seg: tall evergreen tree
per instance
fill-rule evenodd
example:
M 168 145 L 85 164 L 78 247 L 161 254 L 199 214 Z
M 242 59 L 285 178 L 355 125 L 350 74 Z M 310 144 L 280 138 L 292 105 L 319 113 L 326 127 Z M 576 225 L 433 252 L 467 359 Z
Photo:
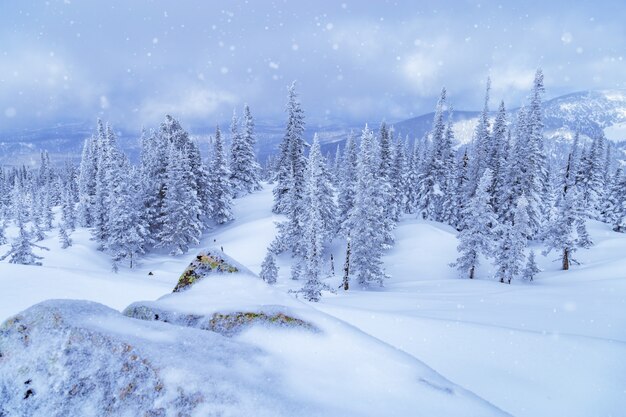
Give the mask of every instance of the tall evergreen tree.
M 493 209 L 490 203 L 490 198 L 488 190 L 492 183 L 493 177 L 492 171 L 488 168 L 484 171 L 474 195 L 470 200 L 468 205 L 465 209 L 463 215 L 465 228 L 460 232 L 458 237 L 460 242 L 457 249 L 460 254 L 455 263 L 450 264 L 464 274 L 467 274 L 471 280 L 475 277 L 476 269 L 479 265 L 479 256 L 480 254 L 490 257 L 493 250 L 494 232 L 497 222 Z
M 451 136 L 446 135 L 444 118 L 444 114 L 446 103 L 446 91 L 443 87 L 436 109 L 431 134 L 431 141 L 432 145 L 426 161 L 422 168 L 418 182 L 419 196 L 419 208 L 422 214 L 423 218 L 438 221 L 443 221 L 443 211 L 444 201 L 448 196 L 448 176 L 451 170 L 453 164 L 452 145 L 449 141 Z
M 231 138 L 232 142 L 230 156 L 230 180 L 236 195 L 240 195 L 253 192 L 260 189 L 260 167 L 256 159 L 254 151 L 255 142 L 254 133 L 254 122 L 248 105 L 244 106 L 244 115 L 242 123 L 242 132 L 238 131 L 236 114 L 233 114 L 233 123 L 231 127 Z
M 306 161 L 304 155 L 304 113 L 301 107 L 295 88 L 295 81 L 289 86 L 287 109 L 288 117 L 285 134 L 280 146 L 279 158 L 277 162 L 276 185 L 273 190 L 274 200 L 273 212 L 285 214 L 290 211 L 300 212 L 298 206 L 303 194 L 304 184 L 304 174 L 306 166 Z
M 358 164 L 356 191 L 354 205 L 350 214 L 349 224 L 351 243 L 351 268 L 357 278 L 358 283 L 362 286 L 367 286 L 377 282 L 381 287 L 386 277 L 381 260 L 385 243 L 384 228 L 384 207 L 385 202 L 377 167 L 380 167 L 378 145 L 371 130 L 366 126 L 362 133 Z
M 178 149 L 175 143 L 171 142 L 168 148 L 169 153 L 167 170 L 168 176 L 165 188 L 165 197 L 163 203 L 163 226 L 156 239 L 156 246 L 169 249 L 172 255 L 176 255 L 186 253 L 191 245 L 197 245 L 202 231 L 202 225 L 199 219 L 201 212 L 201 204 L 196 192 L 193 188 L 189 186 L 189 181 L 186 177 L 190 173 L 184 168 L 188 165 L 187 153 L 183 150 Z
M 524 266 L 525 256 L 525 251 L 527 244 L 528 217 L 527 208 L 528 203 L 525 197 L 521 196 L 517 202 L 513 224 L 506 221 L 498 225 L 499 237 L 495 254 L 496 274 L 496 278 L 502 283 L 511 283 L 512 280 L 519 278 Z
M 230 174 L 227 164 L 226 157 L 224 153 L 224 145 L 219 126 L 216 129 L 213 157 L 210 172 L 210 182 L 213 210 L 213 218 L 217 224 L 221 224 L 225 223 L 233 219 L 232 206 L 232 188 L 229 180 Z
M 277 280 L 278 272 L 278 268 L 276 265 L 274 257 L 270 249 L 268 251 L 261 265 L 260 278 L 267 283 L 271 285 L 275 284 Z
M 353 132 L 351 131 L 347 139 L 345 146 L 339 174 L 338 215 L 340 231 L 343 236 L 348 236 L 349 232 L 347 225 L 350 212 L 354 206 L 355 192 L 357 180 L 357 163 L 358 151 Z

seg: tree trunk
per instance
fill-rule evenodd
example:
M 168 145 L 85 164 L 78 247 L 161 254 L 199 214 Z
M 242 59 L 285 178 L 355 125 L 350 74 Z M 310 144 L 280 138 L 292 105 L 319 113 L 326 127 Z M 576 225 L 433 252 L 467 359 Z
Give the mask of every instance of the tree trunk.
M 474 278 L 475 266 L 473 265 L 470 270 L 469 278 L 472 279 Z
M 568 270 L 570 262 L 569 261 L 569 252 L 568 248 L 565 248 L 563 252 L 563 258 L 562 269 L 564 270 Z
M 344 267 L 343 286 L 343 288 L 346 292 L 349 288 L 349 280 L 350 260 L 350 256 L 351 252 L 350 241 L 348 240 L 347 244 L 346 257 Z

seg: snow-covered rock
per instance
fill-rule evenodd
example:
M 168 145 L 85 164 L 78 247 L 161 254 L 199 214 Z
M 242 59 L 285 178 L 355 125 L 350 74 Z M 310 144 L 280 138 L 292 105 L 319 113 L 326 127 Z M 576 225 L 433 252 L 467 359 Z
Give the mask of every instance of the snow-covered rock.
M 274 371 L 266 366 L 265 354 L 257 348 L 241 342 L 234 342 L 215 333 L 193 330 L 165 324 L 132 320 L 100 304 L 85 301 L 55 300 L 38 304 L 6 321 L 0 329 L 0 416 L 107 416 L 234 415 L 288 415 L 288 400 L 282 400 L 278 385 L 259 384 L 259 381 L 275 378 Z

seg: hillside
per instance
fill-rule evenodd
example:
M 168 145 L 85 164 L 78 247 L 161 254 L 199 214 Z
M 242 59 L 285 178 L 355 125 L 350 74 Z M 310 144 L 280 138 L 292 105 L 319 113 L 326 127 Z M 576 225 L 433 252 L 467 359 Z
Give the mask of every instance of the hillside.
M 305 415 L 502 415 L 506 413 L 517 416 L 566 415 L 570 416 L 619 415 L 625 407 L 623 376 L 626 372 L 626 322 L 625 235 L 612 232 L 608 226 L 590 221 L 589 227 L 596 246 L 577 255 L 582 264 L 564 273 L 550 257 L 538 259 L 543 270 L 533 283 L 500 284 L 492 279 L 488 263 L 478 271 L 478 280 L 460 279 L 447 264 L 456 258 L 456 233 L 447 226 L 406 217 L 395 231 L 396 244 L 383 259 L 391 277 L 382 289 L 326 292 L 320 303 L 307 303 L 285 293 L 302 285 L 289 279 L 289 256 L 279 258 L 279 281 L 272 290 L 254 278 L 209 280 L 197 289 L 206 292 L 196 310 L 191 291 L 183 303 L 185 309 L 207 312 L 256 304 L 281 306 L 323 330 L 322 338 L 298 331 L 253 327 L 222 343 L 242 352 L 252 346 L 259 357 L 229 377 L 231 382 L 273 369 L 276 385 L 257 390 L 252 383 L 243 391 L 242 404 L 289 415 L 294 403 L 306 404 Z M 74 234 L 75 245 L 62 251 L 54 234 L 41 243 L 49 248 L 41 267 L 13 265 L 0 261 L 0 293 L 5 301 L 0 306 L 0 321 L 49 298 L 91 300 L 120 311 L 135 301 L 155 300 L 171 292 L 180 274 L 200 249 L 215 245 L 256 274 L 275 231 L 274 222 L 281 218 L 271 214 L 272 189 L 267 185 L 263 191 L 235 201 L 236 221 L 206 235 L 201 244 L 186 255 L 174 257 L 151 254 L 142 259 L 140 268 L 111 273 L 109 257 L 98 251 L 84 228 Z M 162 367 L 170 366 L 166 357 L 154 356 L 168 337 L 204 339 L 211 347 L 214 342 L 199 330 L 180 328 L 170 333 L 166 324 L 138 322 L 143 330 L 119 331 L 124 319 L 111 309 L 84 306 L 68 324 L 82 329 L 86 320 L 97 319 L 105 337 L 126 343 L 130 333 L 146 335 L 132 339 L 141 353 Z M 338 240 L 333 245 L 336 275 L 330 274 L 330 264 L 324 265 L 329 286 L 338 288 L 344 245 Z M 185 361 L 185 368 L 194 375 L 211 372 L 211 364 L 198 368 Z M 268 405 L 263 396 L 274 395 L 277 385 L 287 397 Z M 39 306 L 58 309 L 60 315 L 73 315 L 68 304 Z M 178 308 L 174 296 L 166 296 L 162 304 Z M 25 313 L 25 320 L 35 320 L 41 309 Z M 194 348 L 190 358 L 204 356 L 203 350 Z M 0 341 L 0 351 L 11 348 Z M 169 344 L 174 351 L 183 347 Z

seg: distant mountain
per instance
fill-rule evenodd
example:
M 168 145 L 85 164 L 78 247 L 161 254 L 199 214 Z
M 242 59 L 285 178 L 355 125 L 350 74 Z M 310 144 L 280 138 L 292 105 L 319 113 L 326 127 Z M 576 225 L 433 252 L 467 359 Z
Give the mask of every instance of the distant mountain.
M 602 132 L 621 149 L 626 150 L 626 107 L 626 90 L 601 90 L 570 93 L 544 102 L 544 119 L 548 150 L 557 162 L 563 159 L 564 150 L 576 131 L 580 132 L 584 140 Z M 40 150 L 47 149 L 53 159 L 58 162 L 68 159 L 79 161 L 83 140 L 93 133 L 95 122 L 70 122 L 43 129 L 31 130 L 26 129 L 0 132 L 0 164 L 15 165 L 37 163 Z M 365 123 L 350 125 L 337 123 L 333 125 L 307 125 L 305 135 L 309 143 L 316 132 L 319 136 L 323 152 L 333 155 L 337 146 L 342 146 L 351 129 L 359 135 Z M 284 133 L 283 123 L 256 122 L 257 151 L 259 160 L 263 162 L 271 154 L 276 152 Z M 412 140 L 423 137 L 432 129 L 433 112 L 392 124 L 396 135 L 407 136 Z M 480 112 L 476 111 L 454 111 L 452 115 L 456 139 L 459 145 L 470 143 Z M 119 144 L 133 160 L 137 160 L 139 153 L 139 132 L 130 132 L 118 130 Z M 206 146 L 215 127 L 205 127 L 191 128 L 190 133 L 198 139 L 201 149 Z M 509 109 L 509 118 L 513 122 L 519 108 Z M 371 128 L 378 129 L 378 121 Z M 492 108 L 496 109 L 497 103 L 492 103 Z

